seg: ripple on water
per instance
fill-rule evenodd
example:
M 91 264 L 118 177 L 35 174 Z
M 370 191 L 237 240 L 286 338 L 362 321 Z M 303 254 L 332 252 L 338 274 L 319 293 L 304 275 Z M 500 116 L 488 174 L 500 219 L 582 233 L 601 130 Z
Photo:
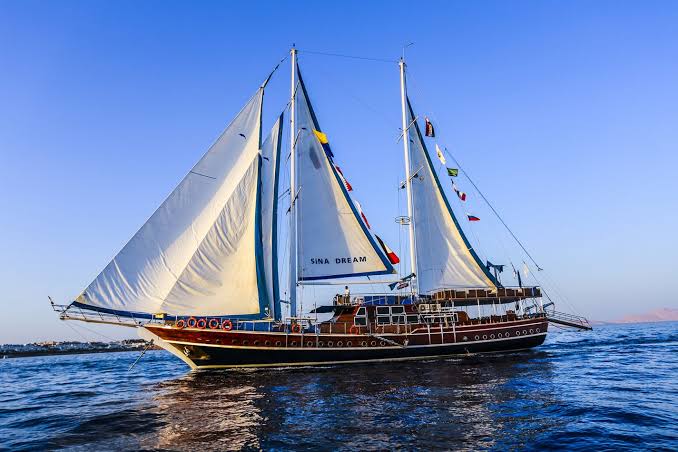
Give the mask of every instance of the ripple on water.
M 189 372 L 183 363 L 163 352 L 151 351 L 131 373 L 126 370 L 137 355 L 126 353 L 41 357 L 3 360 L 0 365 L 0 446 L 13 450 L 108 450 L 133 449 L 210 450 L 257 449 L 306 450 L 329 449 L 496 449 L 654 449 L 677 450 L 678 440 L 678 336 L 676 323 L 598 327 L 591 333 L 555 332 L 542 347 L 528 352 L 405 363 L 211 372 Z

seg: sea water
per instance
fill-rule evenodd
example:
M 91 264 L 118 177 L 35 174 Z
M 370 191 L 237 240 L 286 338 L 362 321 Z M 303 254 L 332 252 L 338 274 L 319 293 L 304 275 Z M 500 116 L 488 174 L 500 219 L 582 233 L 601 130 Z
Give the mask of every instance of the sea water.
M 678 450 L 678 322 L 667 323 L 599 326 L 592 332 L 552 332 L 543 346 L 527 352 L 402 363 L 353 365 L 312 368 L 190 372 L 184 363 L 163 351 L 148 352 L 131 372 L 127 370 L 138 353 L 117 353 L 5 359 L 0 361 L 0 450 L 219 450 L 244 449 L 310 450 L 463 449 L 471 450 L 552 449 L 579 450 Z

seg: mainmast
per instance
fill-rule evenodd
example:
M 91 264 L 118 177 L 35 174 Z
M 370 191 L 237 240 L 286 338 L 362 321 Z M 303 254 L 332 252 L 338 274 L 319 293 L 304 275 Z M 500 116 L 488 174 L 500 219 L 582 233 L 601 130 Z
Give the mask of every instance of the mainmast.
M 289 291 L 290 317 L 296 317 L 297 281 L 297 249 L 296 226 L 296 208 L 295 208 L 297 192 L 296 183 L 296 160 L 295 155 L 296 129 L 295 125 L 296 115 L 295 107 L 296 81 L 296 60 L 297 50 L 293 46 L 290 51 L 291 55 L 291 89 L 290 112 L 290 211 L 289 240 L 290 244 L 289 257 L 290 255 L 289 282 Z
M 405 184 L 407 197 L 408 219 L 409 217 L 408 228 L 409 235 L 411 272 L 417 275 L 416 250 L 413 211 L 413 203 L 411 185 L 410 146 L 409 133 L 409 129 L 411 125 L 407 123 L 407 98 L 405 72 L 405 62 L 403 57 L 399 62 L 400 71 L 402 114 L 402 135 L 404 151 L 405 173 Z M 417 284 L 415 275 L 410 284 L 413 294 L 416 294 L 418 284 Z M 413 118 L 413 123 L 416 119 L 417 118 Z

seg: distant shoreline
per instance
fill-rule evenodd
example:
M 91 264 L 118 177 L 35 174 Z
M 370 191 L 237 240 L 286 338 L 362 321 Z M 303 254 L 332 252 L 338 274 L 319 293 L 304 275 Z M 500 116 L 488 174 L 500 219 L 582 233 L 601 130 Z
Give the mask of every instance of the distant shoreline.
M 110 343 L 94 342 L 90 343 L 78 342 L 58 342 L 38 343 L 19 345 L 13 345 L 9 344 L 0 346 L 0 360 L 14 358 L 45 356 L 62 355 L 87 354 L 126 352 L 139 352 L 145 349 L 148 344 L 142 340 L 126 340 L 121 343 L 117 342 Z M 156 346 L 152 346 L 148 349 L 161 349 Z
M 87 354 L 112 353 L 119 352 L 128 352 L 141 351 L 137 349 L 128 349 L 123 348 L 119 349 L 95 350 L 50 351 L 21 352 L 17 353 L 6 353 L 2 354 L 2 359 L 30 357 L 43 356 L 64 355 Z M 154 347 L 150 349 L 158 349 L 160 348 Z

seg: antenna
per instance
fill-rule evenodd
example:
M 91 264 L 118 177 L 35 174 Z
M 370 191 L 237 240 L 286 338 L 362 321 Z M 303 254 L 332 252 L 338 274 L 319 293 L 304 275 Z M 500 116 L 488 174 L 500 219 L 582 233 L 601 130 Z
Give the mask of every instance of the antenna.
M 405 60 L 405 52 L 407 48 L 415 44 L 414 42 L 410 42 L 410 43 L 403 45 L 402 54 L 402 60 Z

